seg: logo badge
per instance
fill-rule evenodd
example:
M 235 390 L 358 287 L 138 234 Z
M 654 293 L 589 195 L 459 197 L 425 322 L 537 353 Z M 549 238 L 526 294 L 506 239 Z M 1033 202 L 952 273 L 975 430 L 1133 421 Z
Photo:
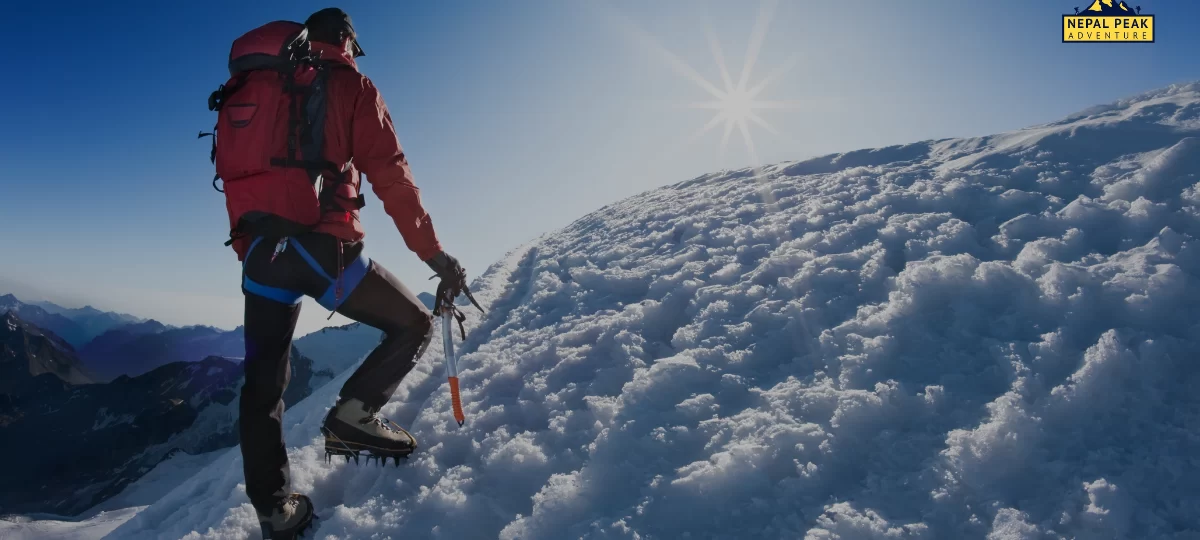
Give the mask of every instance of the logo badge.
M 1081 11 L 1076 7 L 1076 14 L 1063 14 L 1063 43 L 1154 43 L 1154 15 L 1142 14 L 1141 6 L 1131 7 L 1123 0 L 1093 0 L 1089 7 Z

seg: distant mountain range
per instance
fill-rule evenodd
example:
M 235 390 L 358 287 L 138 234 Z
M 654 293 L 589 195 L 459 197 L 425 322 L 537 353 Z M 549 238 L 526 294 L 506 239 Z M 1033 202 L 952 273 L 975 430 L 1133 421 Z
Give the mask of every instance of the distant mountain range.
M 0 513 L 32 513 L 77 514 L 111 497 L 176 452 L 198 454 L 236 445 L 244 341 L 242 327 L 229 331 L 203 326 L 179 328 L 129 315 L 101 311 L 92 307 L 66 308 L 48 302 L 26 303 L 11 295 L 0 296 L 0 460 L 17 465 L 4 468 L 4 490 L 0 491 Z M 328 328 L 296 340 L 291 359 L 292 378 L 283 398 L 290 407 L 363 359 L 381 340 L 381 331 L 357 323 L 341 327 Z
M 125 325 L 110 330 L 98 336 L 84 346 L 79 352 L 86 358 L 89 354 L 100 355 L 116 352 L 140 336 L 156 334 L 168 331 L 171 327 L 154 320 Z
M 77 349 L 108 330 L 120 326 L 142 321 L 131 315 L 101 311 L 89 306 L 81 308 L 66 308 L 50 302 L 23 302 L 11 294 L 0 296 L 0 315 L 10 311 L 18 313 L 22 319 L 43 329 L 51 331 Z
M 49 313 L 63 316 L 73 321 L 82 328 L 84 337 L 89 341 L 109 330 L 117 327 L 144 321 L 143 319 L 127 314 L 103 311 L 88 305 L 81 308 L 66 308 L 47 301 L 31 302 Z
M 22 320 L 31 323 L 44 330 L 50 331 L 73 347 L 80 347 L 87 343 L 90 339 L 87 332 L 82 325 L 61 314 L 51 313 L 39 306 L 22 302 L 12 295 L 0 296 L 0 315 L 10 312 L 18 314 Z
M 136 376 L 166 364 L 179 361 L 194 362 L 209 356 L 240 357 L 244 356 L 244 341 L 242 328 L 229 331 L 203 326 L 173 328 L 151 320 L 112 329 L 97 337 L 82 348 L 79 354 L 86 366 L 103 381 L 111 380 L 121 375 Z
M 172 362 L 135 377 L 122 375 L 107 384 L 96 384 L 68 344 L 8 311 L 0 320 L 0 461 L 19 465 L 5 468 L 5 489 L 0 492 L 0 512 L 48 512 L 67 515 L 78 513 L 120 492 L 127 484 L 136 480 L 173 452 L 201 453 L 237 445 L 237 403 L 242 377 L 241 360 L 213 356 L 194 362 Z M 302 400 L 333 377 L 330 373 L 314 374 L 313 360 L 293 349 L 291 381 L 283 399 L 289 405 Z
M 23 302 L 12 294 L 0 295 L 0 316 L 10 312 L 17 314 L 21 320 L 53 334 L 72 347 L 95 382 L 109 381 L 121 375 L 136 376 L 166 364 L 179 361 L 199 361 L 209 356 L 240 357 L 245 353 L 241 328 L 227 331 L 205 326 L 196 326 L 179 328 L 125 314 L 102 311 L 90 306 L 79 308 L 66 308 L 50 302 Z
M 48 330 L 71 346 L 82 363 L 81 371 L 86 372 L 90 382 L 108 382 L 122 375 L 136 376 L 173 362 L 194 362 L 210 356 L 241 358 L 244 354 L 243 328 L 227 331 L 207 326 L 175 327 L 153 320 L 144 320 L 131 315 L 101 311 L 90 306 L 68 309 L 49 302 L 23 302 L 12 295 L 0 296 L 0 315 L 8 311 L 16 312 L 21 319 L 41 329 Z M 327 370 L 331 374 L 339 373 L 346 366 L 360 360 L 379 342 L 381 334 L 378 330 L 355 323 L 347 326 L 327 328 L 296 340 L 296 346 L 305 352 L 314 347 L 324 347 L 313 356 L 328 361 L 317 370 Z M 432 294 L 422 292 L 417 297 L 431 310 L 435 301 Z
M 48 374 L 66 384 L 78 385 L 95 382 L 96 378 L 81 363 L 70 345 L 53 333 L 42 329 L 24 320 L 15 311 L 8 311 L 0 315 L 0 394 L 5 394 L 26 387 L 38 376 Z M 0 416 L 0 425 L 4 424 L 4 418 Z

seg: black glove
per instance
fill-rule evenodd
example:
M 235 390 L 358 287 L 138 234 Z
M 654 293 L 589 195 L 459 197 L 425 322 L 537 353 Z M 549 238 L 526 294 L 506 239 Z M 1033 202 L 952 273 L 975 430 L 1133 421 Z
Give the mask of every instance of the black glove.
M 434 311 L 435 315 L 441 315 L 444 307 L 458 320 L 465 340 L 465 332 L 462 328 L 462 323 L 465 317 L 454 305 L 454 300 L 464 293 L 471 304 L 484 313 L 486 312 L 475 299 L 468 288 L 466 280 L 466 272 L 455 258 L 442 251 L 430 259 L 425 261 L 430 268 L 436 272 L 435 278 L 442 278 L 437 288 Z
M 438 287 L 438 306 L 442 303 L 452 304 L 454 299 L 458 297 L 466 287 L 466 273 L 456 258 L 442 251 L 425 262 L 436 274 L 441 281 Z
M 465 283 L 466 273 L 456 258 L 443 251 L 424 262 L 444 281 L 460 281 Z

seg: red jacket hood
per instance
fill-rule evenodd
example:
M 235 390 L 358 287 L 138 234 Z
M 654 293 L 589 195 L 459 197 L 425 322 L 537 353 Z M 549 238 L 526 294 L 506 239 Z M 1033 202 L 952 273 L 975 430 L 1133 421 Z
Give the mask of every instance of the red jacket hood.
M 318 56 L 320 59 L 340 63 L 352 67 L 357 71 L 357 66 L 355 61 L 351 54 L 338 45 L 324 43 L 315 41 L 310 43 L 312 53 Z

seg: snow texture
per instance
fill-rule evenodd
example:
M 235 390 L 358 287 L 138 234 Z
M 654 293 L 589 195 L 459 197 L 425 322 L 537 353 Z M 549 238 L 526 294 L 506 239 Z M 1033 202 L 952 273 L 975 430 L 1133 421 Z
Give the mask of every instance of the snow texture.
M 813 539 L 972 538 L 1200 538 L 1200 368 L 1200 84 L 1170 87 L 1043 126 L 990 137 L 926 142 L 704 176 L 608 206 L 507 256 L 472 285 L 489 314 L 472 318 L 459 365 L 467 424 L 454 424 L 440 351 L 432 349 L 382 412 L 410 429 L 423 446 L 403 467 L 375 468 L 324 462 L 318 427 L 346 372 L 285 415 L 294 489 L 310 493 L 322 518 L 316 538 L 502 538 L 800 538 Z M 244 492 L 240 455 L 230 450 L 115 530 L 110 538 L 253 538 L 257 524 Z

